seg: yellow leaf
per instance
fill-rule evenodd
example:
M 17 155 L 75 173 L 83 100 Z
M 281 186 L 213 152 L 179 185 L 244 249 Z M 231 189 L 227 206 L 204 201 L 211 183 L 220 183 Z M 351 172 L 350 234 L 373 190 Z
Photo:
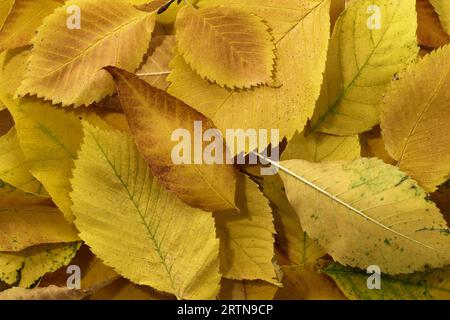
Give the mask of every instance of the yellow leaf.
M 283 288 L 278 289 L 274 299 L 278 300 L 346 300 L 346 298 L 332 280 L 325 275 L 318 273 L 312 266 L 306 265 L 300 265 L 298 266 L 284 266 L 281 268 L 283 273 Z
M 443 27 L 449 36 L 450 34 L 450 3 L 446 0 L 430 0 L 431 3 L 434 7 L 436 11 L 439 15 L 440 20 Z
M 125 134 L 100 130 L 84 122 L 85 137 L 75 168 L 72 181 L 73 189 L 71 196 L 74 202 L 73 210 L 76 217 L 75 224 L 80 232 L 80 236 L 91 248 L 94 254 L 120 274 L 138 284 L 149 285 L 158 290 L 176 295 L 179 299 L 214 299 L 218 294 L 220 277 L 218 256 L 219 244 L 216 238 L 214 222 L 211 214 L 189 207 L 163 188 L 150 173 L 149 169 L 139 154 L 131 138 Z
M 66 2 L 65 6 L 58 9 L 44 21 L 33 41 L 34 45 L 25 79 L 18 90 L 18 94 L 23 95 L 30 94 L 50 100 L 55 104 L 72 105 L 78 106 L 87 105 L 100 100 L 114 91 L 114 84 L 110 76 L 101 68 L 112 65 L 134 72 L 139 66 L 148 47 L 155 22 L 154 14 L 150 14 L 136 9 L 125 0 L 74 0 Z M 66 26 L 68 17 L 67 9 L 75 4 L 80 8 L 81 20 L 81 28 L 70 29 Z
M 17 188 L 28 193 L 39 195 L 44 197 L 49 196 L 40 182 L 36 180 L 28 170 L 26 160 L 19 143 L 16 131 L 13 127 L 9 133 L 1 137 L 0 138 L 0 179 Z
M 175 22 L 177 45 L 178 50 L 185 60 L 202 78 L 207 79 L 221 86 L 232 88 L 249 88 L 260 85 L 273 84 L 272 74 L 274 70 L 275 46 L 266 24 L 257 16 L 232 7 L 206 7 L 198 9 L 191 6 L 186 6 L 181 9 Z
M 166 90 L 170 84 L 166 80 L 170 70 L 169 65 L 174 55 L 173 51 L 176 45 L 175 36 L 156 36 L 152 40 L 149 51 L 150 53 L 146 61 L 136 73 L 142 79 L 154 87 L 162 90 Z
M 213 84 L 197 75 L 184 61 L 180 56 L 172 62 L 172 72 L 168 78 L 171 83 L 168 92 L 186 103 L 212 120 L 218 129 L 223 132 L 227 129 L 280 129 L 280 142 L 285 136 L 289 140 L 296 131 L 302 131 L 307 121 L 313 114 L 314 104 L 318 97 L 324 68 L 329 35 L 329 0 L 288 0 L 284 1 L 274 0 L 210 0 L 198 2 L 199 7 L 224 5 L 254 14 L 266 21 L 270 28 L 276 47 L 276 81 L 281 86 L 273 87 L 261 87 L 251 90 L 231 91 Z M 236 154 L 249 150 L 238 148 Z
M 72 226 L 68 224 L 61 213 L 56 209 L 51 207 L 37 206 L 32 207 L 24 207 L 16 209 L 12 208 L 4 208 L 0 209 L 0 251 L 19 251 L 34 245 L 54 243 L 73 242 L 79 240 L 75 230 Z
M 255 281 L 248 281 L 244 280 L 242 281 L 223 279 L 222 282 L 222 286 L 220 296 L 220 300 L 273 300 L 274 296 L 278 289 L 278 287 L 259 280 Z
M 237 280 L 263 280 L 275 284 L 279 284 L 278 274 L 274 262 L 274 239 L 275 229 L 273 223 L 273 217 L 269 202 L 260 191 L 257 184 L 253 182 L 247 177 L 241 174 L 238 178 L 237 203 L 241 209 L 240 213 L 219 212 L 215 214 L 218 235 L 221 242 L 221 272 L 225 278 Z
M 164 184 L 167 189 L 175 193 L 189 205 L 209 211 L 227 210 L 235 208 L 235 171 L 232 165 L 217 164 L 205 164 L 203 157 L 203 152 L 200 152 L 201 164 L 195 164 L 197 145 L 201 144 L 204 151 L 209 144 L 202 139 L 204 132 L 210 129 L 214 129 L 214 125 L 206 118 L 187 105 L 163 91 L 152 87 L 134 75 L 122 70 L 114 68 L 108 68 L 117 84 L 120 99 L 138 147 L 147 162 L 150 166 L 154 175 Z M 173 140 L 173 133 L 179 129 L 188 131 L 189 137 L 183 137 L 182 143 L 189 146 L 182 153 L 189 152 L 191 156 L 186 163 L 183 158 L 182 164 L 175 164 L 173 158 L 174 149 L 181 144 Z M 201 141 L 197 141 L 195 122 L 200 122 L 202 127 L 199 132 Z M 225 161 L 225 153 L 220 161 Z M 225 147 L 220 140 L 218 145 Z
M 70 243 L 68 244 L 48 244 L 30 247 L 20 252 L 15 253 L 7 252 L 0 252 L 0 280 L 10 285 L 26 288 L 32 287 L 43 276 L 47 273 L 53 272 L 59 268 L 68 265 L 77 251 L 80 245 L 79 243 Z
M 356 2 L 343 13 L 337 22 L 330 43 L 325 78 L 315 114 L 311 131 L 317 131 L 339 135 L 353 135 L 369 130 L 379 122 L 379 105 L 388 84 L 393 76 L 417 58 L 418 51 L 416 36 L 417 23 L 416 19 L 415 0 L 361 0 Z M 375 23 L 368 26 L 372 16 Z
M 334 279 L 339 287 L 344 293 L 348 297 L 353 300 L 450 300 L 450 268 L 425 270 L 425 272 L 406 275 L 392 276 L 383 274 L 381 278 L 381 290 L 372 290 L 368 289 L 367 283 L 369 275 L 364 271 L 344 267 L 338 264 L 333 264 L 324 269 L 325 273 Z
M 0 52 L 8 49 L 12 49 L 28 45 L 34 36 L 37 29 L 41 24 L 45 17 L 53 12 L 53 10 L 62 5 L 64 1 L 56 0 L 15 0 L 12 8 L 0 32 Z
M 380 160 L 363 158 L 348 162 L 344 161 L 315 163 L 299 160 L 285 161 L 281 163 L 288 171 L 281 173 L 289 200 L 299 216 L 303 227 L 310 237 L 314 239 L 337 261 L 343 264 L 364 269 L 371 265 L 379 265 L 384 273 L 392 274 L 407 273 L 424 270 L 426 266 L 437 268 L 450 263 L 449 249 L 450 245 L 449 230 L 444 219 L 435 204 L 427 199 L 427 195 L 413 180 L 393 166 L 385 164 Z
M 417 34 L 418 32 L 419 43 L 424 46 L 432 48 L 436 48 L 444 45 L 450 42 L 450 36 L 443 29 L 440 23 L 439 18 L 429 1 L 430 0 L 417 0 L 418 29 Z
M 392 83 L 385 97 L 381 117 L 381 127 L 387 150 L 392 157 L 398 161 L 399 168 L 407 173 L 416 180 L 426 191 L 433 192 L 441 184 L 450 178 L 450 133 L 449 129 L 450 117 L 450 91 L 448 90 L 450 82 L 450 44 L 425 57 L 399 76 L 399 80 Z

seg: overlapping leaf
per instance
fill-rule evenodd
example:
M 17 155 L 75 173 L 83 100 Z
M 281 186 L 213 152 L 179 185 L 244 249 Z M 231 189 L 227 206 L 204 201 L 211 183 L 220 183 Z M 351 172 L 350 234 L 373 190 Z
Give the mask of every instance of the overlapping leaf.
M 154 14 L 140 11 L 135 8 L 125 0 L 118 0 L 113 2 L 105 0 L 74 0 L 66 3 L 64 7 L 59 8 L 51 15 L 45 19 L 33 41 L 33 51 L 29 61 L 28 71 L 25 79 L 17 92 L 21 95 L 31 94 L 50 100 L 55 104 L 61 103 L 65 105 L 88 105 L 101 99 L 107 95 L 113 93 L 114 84 L 110 76 L 101 68 L 112 65 L 134 72 L 139 66 L 148 47 L 155 21 Z M 67 9 L 74 4 L 80 8 L 82 26 L 79 30 L 66 27 L 68 18 Z
M 226 164 L 225 152 L 222 151 L 221 163 L 208 164 L 204 162 L 204 151 L 209 144 L 203 140 L 204 132 L 215 128 L 211 121 L 184 103 L 164 92 L 149 85 L 135 76 L 125 71 L 114 68 L 108 68 L 117 83 L 120 99 L 139 149 L 150 166 L 154 175 L 171 191 L 175 193 L 189 205 L 209 211 L 216 211 L 236 208 L 235 203 L 235 183 L 236 179 L 233 166 Z M 174 157 L 174 151 L 179 144 L 187 145 L 184 151 L 180 151 L 175 156 L 183 157 L 182 163 L 176 163 Z M 189 137 L 173 136 L 179 130 L 187 130 Z M 220 136 L 214 136 L 221 150 L 226 150 Z M 200 123 L 201 129 L 196 129 L 196 124 Z M 190 155 L 187 160 L 184 158 L 186 154 Z M 198 151 L 199 143 L 203 149 Z M 194 140 L 184 141 L 189 138 Z
M 393 82 L 386 94 L 382 111 L 382 131 L 389 154 L 398 162 L 398 166 L 421 184 L 427 191 L 432 192 L 441 184 L 450 178 L 450 134 L 448 127 L 450 120 L 450 93 L 448 89 L 450 84 L 450 44 L 425 57 L 417 64 L 411 67 L 399 76 L 399 80 Z
M 176 295 L 179 299 L 214 299 L 218 293 L 220 277 L 219 270 L 219 244 L 216 238 L 214 221 L 210 213 L 189 207 L 166 190 L 151 175 L 147 166 L 134 145 L 133 140 L 124 134 L 99 130 L 84 122 L 85 135 L 84 142 L 77 161 L 72 182 L 74 190 L 71 194 L 74 203 L 73 210 L 76 217 L 75 223 L 80 232 L 80 237 L 91 247 L 93 252 L 107 265 L 112 267 L 120 274 L 138 284 L 149 285 L 158 290 Z
M 415 7 L 415 0 L 361 0 L 353 3 L 342 15 L 335 26 L 329 48 L 326 72 L 321 94 L 313 120 L 312 130 L 339 135 L 353 135 L 372 129 L 379 121 L 379 106 L 384 92 L 392 77 L 417 58 L 418 50 L 416 37 L 417 21 Z M 371 17 L 367 12 L 370 7 L 373 18 L 373 25 Z
M 437 268 L 450 264 L 449 250 L 450 246 L 449 230 L 444 219 L 435 204 L 427 199 L 427 195 L 413 180 L 399 170 L 376 159 L 359 159 L 351 162 L 326 162 L 317 164 L 301 160 L 282 161 L 282 165 L 291 171 L 281 173 L 289 201 L 295 209 L 306 232 L 314 239 L 337 261 L 343 264 L 364 269 L 371 265 L 379 265 L 384 273 L 395 274 L 426 270 L 426 266 Z M 312 187 L 311 182 L 321 190 Z

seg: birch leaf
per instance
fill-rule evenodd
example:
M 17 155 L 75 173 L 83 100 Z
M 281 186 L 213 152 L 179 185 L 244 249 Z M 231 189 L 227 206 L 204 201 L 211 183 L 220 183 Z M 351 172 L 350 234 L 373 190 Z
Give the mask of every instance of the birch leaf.
M 26 78 L 18 90 L 18 94 L 22 96 L 28 94 L 51 100 L 54 104 L 73 105 L 78 106 L 91 104 L 114 92 L 114 84 L 110 76 L 101 68 L 112 65 L 134 72 L 139 66 L 148 47 L 155 22 L 154 14 L 147 13 L 136 9 L 124 0 L 117 0 L 113 2 L 105 0 L 74 0 L 66 2 L 65 6 L 58 9 L 44 21 L 33 41 L 33 51 L 30 58 Z M 73 5 L 78 5 L 81 11 L 81 29 L 70 29 L 66 27 L 68 17 L 67 8 Z
M 0 208 L 15 208 L 31 206 L 38 205 L 51 205 L 49 199 L 22 191 L 12 186 L 1 180 L 0 181 Z
M 273 261 L 274 257 L 274 239 L 275 229 L 273 223 L 273 218 L 271 209 L 268 201 L 260 191 L 257 184 L 244 175 L 239 175 L 238 180 L 237 201 L 241 211 L 233 214 L 222 212 L 216 214 L 216 221 L 219 238 L 221 242 L 221 270 L 224 277 L 228 279 L 241 280 L 264 280 L 270 283 L 279 284 L 279 280 L 277 274 Z
M 337 261 L 345 265 L 364 269 L 371 265 L 379 265 L 384 273 L 392 274 L 407 273 L 425 270 L 426 266 L 437 268 L 450 264 L 449 250 L 450 245 L 449 230 L 444 219 L 434 203 L 428 200 L 427 195 L 413 180 L 397 169 L 378 160 L 364 158 L 349 162 L 341 161 L 316 164 L 301 160 L 292 160 L 281 163 L 288 171 L 281 173 L 289 201 L 295 209 L 306 232 L 314 239 Z
M 450 82 L 450 44 L 425 57 L 419 62 L 400 75 L 398 81 L 394 81 L 386 94 L 382 111 L 381 120 L 382 133 L 389 153 L 397 162 L 400 168 L 418 181 L 420 185 L 430 192 L 435 191 L 438 186 L 450 178 L 450 91 L 448 90 Z
M 418 32 L 419 43 L 424 46 L 432 48 L 436 48 L 444 45 L 450 43 L 450 36 L 443 29 L 441 23 L 440 25 L 439 17 L 428 0 L 417 0 L 418 29 L 417 34 Z
M 186 6 L 179 12 L 175 25 L 178 50 L 188 64 L 203 78 L 229 88 L 247 88 L 271 83 L 274 66 L 274 45 L 267 26 L 260 18 L 245 11 L 230 7 L 207 7 L 196 9 L 191 6 Z
M 0 179 L 21 190 L 33 194 L 40 195 L 44 197 L 48 196 L 48 195 L 41 183 L 34 178 L 27 168 L 26 160 L 19 143 L 16 131 L 13 127 L 9 133 L 1 137 L 0 138 Z
M 324 269 L 325 273 L 334 279 L 346 296 L 353 300 L 446 300 L 450 299 L 450 268 L 438 269 L 433 269 L 427 270 L 421 273 L 416 273 L 408 275 L 401 275 L 397 276 L 383 275 L 382 278 L 381 290 L 369 290 L 367 284 L 368 274 L 364 271 L 344 267 L 338 264 L 333 264 Z
M 379 121 L 379 106 L 384 92 L 392 77 L 417 58 L 418 52 L 416 37 L 417 22 L 415 6 L 415 0 L 362 0 L 356 2 L 345 11 L 337 22 L 331 38 L 324 83 L 313 120 L 311 131 L 318 131 L 338 135 L 352 135 L 367 131 L 376 125 Z M 374 5 L 380 9 L 379 24 L 368 29 L 368 8 Z
M 282 85 L 278 87 L 262 87 L 247 91 L 231 91 L 213 84 L 197 75 L 184 61 L 180 56 L 172 62 L 172 72 L 168 78 L 171 83 L 168 92 L 211 119 L 223 133 L 227 129 L 267 129 L 280 128 L 280 139 L 286 138 L 290 139 L 296 131 L 302 131 L 307 121 L 313 114 L 314 104 L 319 94 L 324 67 L 329 35 L 329 0 L 289 0 L 285 1 L 273 0 L 250 0 L 244 2 L 240 0 L 209 0 L 198 2 L 199 7 L 210 7 L 224 5 L 257 15 L 269 24 L 276 48 L 276 82 Z M 248 150 L 237 148 L 233 153 L 237 154 Z M 308 46 L 308 50 L 302 49 Z
M 184 145 L 188 142 L 189 146 L 182 153 L 188 153 L 192 155 L 187 161 L 183 158 L 181 164 L 174 164 L 173 153 L 179 143 L 173 140 L 173 133 L 180 129 L 188 130 L 189 138 L 200 139 L 197 135 L 201 133 L 200 142 L 205 150 L 209 144 L 202 139 L 204 132 L 210 129 L 214 129 L 214 125 L 205 117 L 184 103 L 164 92 L 149 85 L 134 75 L 122 70 L 114 68 L 108 68 L 117 84 L 120 99 L 138 147 L 147 162 L 150 166 L 154 175 L 164 184 L 166 188 L 176 194 L 189 205 L 209 211 L 227 210 L 235 208 L 235 173 L 233 165 L 197 163 L 197 154 L 191 141 L 181 141 Z M 201 131 L 196 134 L 195 121 L 202 123 Z M 224 144 L 219 141 L 219 145 L 225 150 Z M 224 154 L 220 161 L 225 161 Z M 203 160 L 203 151 L 200 155 Z
M 41 24 L 45 17 L 52 13 L 54 9 L 63 4 L 63 1 L 59 0 L 15 0 L 12 8 L 3 26 L 0 31 L 0 52 L 1 52 L 7 49 L 12 49 L 28 45 L 34 36 L 37 29 Z
M 135 147 L 133 141 L 125 134 L 100 130 L 84 123 L 85 137 L 73 175 L 73 191 L 71 195 L 74 203 L 73 210 L 76 217 L 75 224 L 80 232 L 80 236 L 91 248 L 94 254 L 104 261 L 106 265 L 112 267 L 120 274 L 137 284 L 148 285 L 160 291 L 171 293 L 182 299 L 214 299 L 218 293 L 220 280 L 218 252 L 219 244 L 215 236 L 214 220 L 211 215 L 198 209 L 190 208 L 162 187 L 150 173 L 147 166 Z
M 162 90 L 166 90 L 170 84 L 166 81 L 167 77 L 170 72 L 170 68 L 169 65 L 174 55 L 173 51 L 176 44 L 175 36 L 156 36 L 152 40 L 149 51 L 150 53 L 146 61 L 137 72 L 139 77 L 154 87 Z
M 448 1 L 444 0 L 430 0 L 431 3 L 434 7 L 436 11 L 439 15 L 440 20 L 443 27 L 449 36 L 450 34 L 450 4 Z
M 67 244 L 48 244 L 31 247 L 17 253 L 5 252 L 0 252 L 0 280 L 10 285 L 25 288 L 31 287 L 46 274 L 55 271 L 60 268 L 69 264 L 77 251 L 80 245 L 79 243 L 69 243 Z
M 54 243 L 72 242 L 80 240 L 79 239 L 73 227 L 67 223 L 62 214 L 56 209 L 49 207 L 35 206 L 16 209 L 2 208 L 0 211 L 0 251 L 12 251 L 17 252 L 34 245 Z

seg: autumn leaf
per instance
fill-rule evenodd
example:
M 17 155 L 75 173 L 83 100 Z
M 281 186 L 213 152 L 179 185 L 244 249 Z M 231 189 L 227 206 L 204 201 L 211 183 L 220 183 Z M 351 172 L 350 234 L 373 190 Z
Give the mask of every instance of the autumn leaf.
M 394 81 L 386 94 L 383 105 L 381 126 L 387 149 L 390 155 L 398 161 L 398 166 L 421 184 L 427 191 L 432 192 L 450 177 L 450 134 L 447 129 L 450 121 L 450 94 L 448 87 L 450 80 L 450 45 L 447 46 L 432 53 L 400 75 L 398 81 Z
M 251 0 L 243 2 L 239 0 L 210 0 L 198 2 L 200 8 L 224 5 L 244 11 L 258 16 L 266 22 L 270 28 L 276 48 L 276 82 L 281 86 L 273 87 L 262 87 L 247 91 L 231 91 L 213 84 L 197 75 L 180 56 L 172 62 L 172 72 L 168 78 L 171 83 L 168 92 L 186 103 L 212 120 L 218 129 L 224 132 L 228 129 L 266 129 L 279 128 L 279 139 L 292 137 L 296 131 L 301 131 L 313 113 L 314 104 L 319 94 L 329 35 L 329 0 L 289 0 L 281 2 L 277 0 Z M 235 154 L 250 150 L 236 148 Z M 309 30 L 315 30 L 313 35 Z M 309 50 L 302 50 L 307 46 Z
M 417 24 L 415 6 L 415 0 L 361 0 L 354 3 L 343 13 L 337 22 L 331 39 L 324 82 L 322 86 L 322 92 L 318 102 L 312 125 L 310 130 L 339 135 L 352 135 L 371 130 L 379 121 L 379 106 L 384 92 L 392 77 L 416 59 L 418 52 L 416 36 Z M 369 28 L 367 11 L 370 6 L 376 10 L 380 10 L 379 24 Z
M 28 45 L 35 34 L 36 30 L 41 24 L 44 18 L 53 12 L 53 10 L 65 3 L 61 0 L 15 0 L 11 10 L 2 27 L 0 30 L 0 52 L 8 49 L 12 49 Z
M 287 170 L 281 174 L 289 200 L 299 216 L 303 229 L 314 239 L 337 261 L 343 264 L 364 269 L 371 265 L 378 265 L 388 274 L 408 273 L 425 270 L 426 266 L 437 268 L 449 264 L 450 257 L 448 253 L 450 242 L 447 235 L 450 231 L 436 205 L 427 199 L 427 195 L 414 181 L 396 168 L 385 164 L 380 160 L 363 158 L 350 162 L 340 161 L 334 162 L 312 163 L 302 160 L 290 160 L 281 163 Z
M 209 144 L 203 141 L 203 136 L 206 131 L 215 128 L 211 121 L 182 102 L 166 93 L 149 85 L 135 76 L 125 71 L 113 68 L 107 68 L 116 81 L 121 102 L 137 144 L 146 161 L 150 166 L 154 175 L 171 191 L 175 193 L 189 205 L 209 211 L 216 211 L 236 208 L 235 203 L 235 183 L 236 179 L 233 165 L 224 165 L 225 153 L 221 158 L 222 164 L 209 164 L 196 162 L 197 154 L 190 141 L 180 141 L 180 143 L 189 143 L 186 151 L 180 152 L 180 157 L 186 152 L 190 153 L 193 159 L 184 160 L 179 164 L 175 164 L 173 158 L 173 151 L 179 144 L 173 138 L 173 134 L 178 129 L 187 130 L 190 138 L 199 139 L 196 135 L 200 135 L 200 142 L 205 150 Z M 195 122 L 200 123 L 202 127 L 196 134 Z M 224 151 L 225 145 L 220 142 L 220 137 L 214 137 Z M 193 183 L 197 188 L 191 188 Z M 152 119 L 151 123 L 147 119 Z
M 252 182 L 249 178 L 243 175 L 238 175 L 237 202 L 242 211 L 234 213 L 220 212 L 215 214 L 218 235 L 221 242 L 221 271 L 224 277 L 228 279 L 241 280 L 264 280 L 273 284 L 278 285 L 279 281 L 276 268 L 273 261 L 274 257 L 274 237 L 275 229 L 273 223 L 273 217 L 269 202 L 260 191 L 256 183 Z
M 95 254 L 120 274 L 138 284 L 149 285 L 158 290 L 176 295 L 179 299 L 214 299 L 218 293 L 220 277 L 218 256 L 219 244 L 216 238 L 214 222 L 211 214 L 189 207 L 166 190 L 151 175 L 147 166 L 135 147 L 131 138 L 124 134 L 117 132 L 102 131 L 84 122 L 85 139 L 73 172 L 72 186 L 73 211 L 76 217 L 75 224 L 80 232 L 80 236 L 92 249 Z
M 241 281 L 224 279 L 222 282 L 222 289 L 220 295 L 220 300 L 273 300 L 278 288 L 263 281 Z
M 180 12 L 175 24 L 178 50 L 190 66 L 202 77 L 223 86 L 231 88 L 248 88 L 272 82 L 273 65 L 275 56 L 274 51 L 275 47 L 267 26 L 260 18 L 245 11 L 227 7 L 207 7 L 196 9 L 190 6 L 186 6 Z
M 23 96 L 27 94 L 36 95 L 57 104 L 81 106 L 97 102 L 114 91 L 114 84 L 110 76 L 101 68 L 112 65 L 134 72 L 139 66 L 148 47 L 155 21 L 154 14 L 139 11 L 125 0 L 117 0 L 113 2 L 105 0 L 73 0 L 66 2 L 64 7 L 59 8 L 45 20 L 38 30 L 38 34 L 33 40 L 33 50 L 29 60 L 28 70 L 25 79 L 18 90 L 18 94 Z M 82 16 L 83 26 L 79 29 L 69 29 L 66 25 L 68 17 L 67 8 L 73 5 L 79 6 Z M 103 18 L 98 19 L 99 15 Z

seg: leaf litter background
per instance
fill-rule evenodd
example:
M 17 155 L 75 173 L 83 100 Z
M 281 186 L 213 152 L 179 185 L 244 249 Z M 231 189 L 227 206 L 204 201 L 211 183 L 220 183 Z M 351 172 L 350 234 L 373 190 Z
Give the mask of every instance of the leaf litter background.
M 450 3 L 445 0 L 199 0 L 196 5 L 174 4 L 160 16 L 155 13 L 167 1 L 118 0 L 1 0 L 0 11 L 0 299 L 450 299 L 450 231 L 446 221 L 450 216 Z M 193 121 L 202 121 L 205 129 L 280 129 L 281 165 L 287 169 L 274 176 L 260 176 L 260 166 L 205 165 L 173 165 L 170 155 L 175 144 L 169 134 L 180 127 L 193 131 Z M 368 290 L 366 267 L 377 264 L 382 270 L 382 290 Z M 82 271 L 81 290 L 71 290 L 66 287 L 68 265 L 79 265 Z M 75 4 L 81 9 L 81 30 L 66 28 L 67 9 Z M 371 4 L 381 8 L 380 29 L 367 28 Z M 246 145 L 235 152 L 249 152 Z

